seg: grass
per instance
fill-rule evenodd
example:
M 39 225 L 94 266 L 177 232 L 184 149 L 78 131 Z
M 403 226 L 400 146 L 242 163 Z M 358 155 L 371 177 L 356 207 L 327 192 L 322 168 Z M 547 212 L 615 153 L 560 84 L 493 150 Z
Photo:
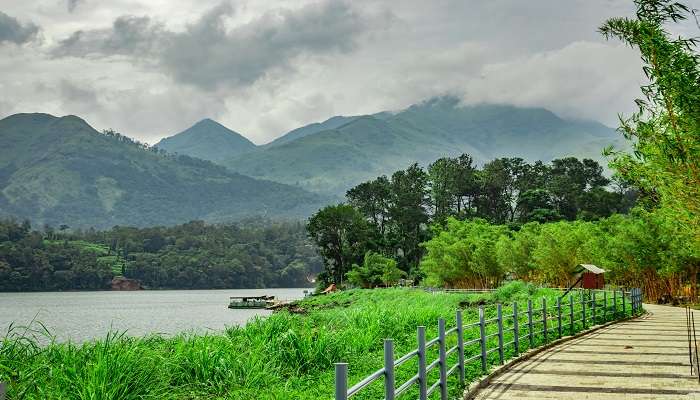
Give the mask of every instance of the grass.
M 476 304 L 486 304 L 487 318 L 495 316 L 493 302 L 518 302 L 520 310 L 526 310 L 526 299 L 530 296 L 537 298 L 545 297 L 553 305 L 558 292 L 516 282 L 492 294 L 472 295 L 445 293 L 428 293 L 421 290 L 397 289 L 351 290 L 298 302 L 292 311 L 283 311 L 266 318 L 254 319 L 244 327 L 231 328 L 220 334 L 134 337 L 111 333 L 103 339 L 81 344 L 51 342 L 47 345 L 39 345 L 49 334 L 38 323 L 29 328 L 11 327 L 7 335 L 0 343 L 0 380 L 9 382 L 9 399 L 188 399 L 332 399 L 335 361 L 349 362 L 351 385 L 382 366 L 383 338 L 394 338 L 396 358 L 416 348 L 416 326 L 426 325 L 428 340 L 437 336 L 437 319 L 447 318 L 447 328 L 454 326 L 454 311 L 465 306 L 464 324 L 478 320 Z M 382 383 L 377 381 L 356 397 L 360 399 L 383 398 Z M 396 370 L 398 384 L 415 374 L 416 362 L 408 362 Z M 482 373 L 478 360 L 467 365 L 467 380 L 474 379 Z M 453 397 L 459 396 L 460 388 L 454 375 L 450 385 Z M 478 345 L 467 346 L 467 356 L 479 353 Z M 464 331 L 467 338 L 478 337 L 478 329 Z M 489 355 L 490 364 L 498 363 L 496 351 Z M 430 362 L 438 356 L 435 346 L 429 356 Z M 432 383 L 438 376 L 437 367 L 429 376 Z M 456 342 L 454 335 L 449 335 L 448 348 Z M 403 398 L 415 398 L 415 392 L 410 392 Z M 449 360 L 450 365 L 457 361 L 454 353 Z M 504 315 L 510 312 L 510 306 L 504 306 Z M 494 332 L 494 324 L 488 326 L 488 333 Z M 536 335 L 536 344 L 543 340 L 541 335 Z M 488 346 L 493 347 L 495 338 L 491 338 Z M 505 342 L 513 339 L 506 333 Z M 506 356 L 513 352 L 509 346 Z

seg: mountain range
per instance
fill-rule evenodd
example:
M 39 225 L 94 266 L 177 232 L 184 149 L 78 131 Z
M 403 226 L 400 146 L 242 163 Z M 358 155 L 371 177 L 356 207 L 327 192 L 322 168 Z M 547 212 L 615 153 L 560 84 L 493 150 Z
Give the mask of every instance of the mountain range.
M 363 181 L 404 168 L 415 162 L 425 166 L 438 158 L 468 153 L 479 163 L 506 156 L 517 156 L 529 161 L 546 161 L 567 156 L 585 157 L 602 160 L 601 151 L 607 145 L 624 146 L 624 141 L 614 130 L 596 122 L 564 119 L 545 109 L 487 104 L 464 106 L 454 97 L 438 97 L 398 111 L 354 116 L 339 116 L 292 130 L 269 143 L 257 146 L 243 136 L 207 118 L 150 148 L 114 132 L 100 133 L 77 116 L 56 117 L 46 114 L 15 114 L 0 121 L 0 214 L 30 219 L 33 223 L 64 224 L 78 226 L 110 227 L 117 224 L 142 226 L 175 224 L 193 219 L 221 221 L 257 215 L 294 218 L 307 216 L 324 204 L 340 199 L 349 188 Z
M 0 214 L 29 219 L 35 224 L 68 225 L 72 227 L 92 227 L 103 228 L 119 225 L 145 226 L 174 224 L 197 219 L 216 221 L 235 219 L 254 215 L 284 217 L 302 217 L 312 212 L 326 201 L 321 196 L 287 185 L 252 178 L 233 172 L 211 162 L 183 155 L 173 155 L 147 147 L 119 134 L 98 132 L 77 116 L 56 117 L 48 114 L 15 114 L 0 121 Z
M 546 161 L 567 156 L 585 157 L 603 161 L 601 151 L 607 145 L 624 146 L 624 141 L 614 130 L 596 122 L 564 119 L 543 108 L 524 108 L 507 105 L 488 104 L 464 106 L 455 97 L 438 97 L 397 112 L 382 112 L 370 115 L 350 116 L 339 116 L 293 130 L 265 145 L 243 149 L 239 146 L 231 146 L 228 157 L 221 157 L 222 149 L 218 146 L 209 154 L 196 153 L 181 149 L 183 153 L 212 160 L 232 170 L 248 176 L 299 186 L 310 191 L 338 196 L 342 196 L 347 189 L 363 181 L 404 168 L 415 162 L 425 165 L 441 157 L 469 153 L 479 164 L 502 156 L 517 156 L 529 161 Z M 187 131 L 191 141 L 193 128 Z M 183 134 L 179 134 L 166 140 L 174 140 Z

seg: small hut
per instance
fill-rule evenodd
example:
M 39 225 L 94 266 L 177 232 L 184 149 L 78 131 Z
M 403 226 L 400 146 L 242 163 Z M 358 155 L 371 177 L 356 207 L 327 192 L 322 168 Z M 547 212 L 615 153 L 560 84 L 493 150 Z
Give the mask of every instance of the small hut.
M 594 265 L 590 264 L 579 264 L 577 267 L 578 271 L 577 272 L 581 273 L 582 284 L 582 288 L 587 289 L 604 289 L 605 285 L 605 281 L 604 276 L 605 270 Z
M 599 267 L 592 264 L 578 264 L 575 271 L 578 276 L 577 280 L 567 289 L 561 297 L 565 297 L 573 288 L 580 284 L 582 289 L 604 289 L 605 283 L 604 274 L 606 271 Z

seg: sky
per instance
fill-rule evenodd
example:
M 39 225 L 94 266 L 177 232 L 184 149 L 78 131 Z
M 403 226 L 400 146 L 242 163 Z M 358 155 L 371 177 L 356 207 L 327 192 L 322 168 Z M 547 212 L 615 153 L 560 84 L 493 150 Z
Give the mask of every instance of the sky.
M 596 30 L 609 17 L 634 15 L 632 0 L 414 0 L 292 1 L 232 0 L 1 0 L 0 5 L 0 118 L 19 112 L 44 112 L 58 115 L 77 114 L 97 129 L 112 129 L 150 144 L 183 130 L 204 118 L 212 118 L 261 145 L 304 124 L 321 121 L 335 115 L 354 115 L 401 109 L 432 97 L 449 94 L 460 97 L 464 104 L 497 103 L 546 108 L 565 118 L 592 119 L 616 127 L 619 113 L 631 113 L 643 79 L 637 52 L 615 41 L 605 41 Z M 695 19 L 671 29 L 684 36 L 700 36 Z M 700 9 L 700 0 L 685 1 L 691 8 Z

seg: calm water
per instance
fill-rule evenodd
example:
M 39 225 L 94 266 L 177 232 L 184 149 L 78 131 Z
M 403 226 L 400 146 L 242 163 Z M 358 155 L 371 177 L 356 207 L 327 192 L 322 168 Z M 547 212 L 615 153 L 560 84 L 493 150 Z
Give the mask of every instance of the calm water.
M 303 289 L 238 289 L 234 290 L 180 290 L 119 292 L 115 291 L 85 292 L 5 293 L 0 293 L 0 335 L 4 335 L 11 323 L 25 325 L 35 318 L 43 323 L 61 340 L 81 341 L 104 337 L 109 330 L 126 331 L 128 335 L 137 336 L 151 333 L 172 334 L 186 331 L 205 332 L 219 331 L 228 326 L 241 325 L 254 316 L 271 314 L 266 310 L 235 310 L 227 308 L 230 296 L 271 294 L 280 299 L 293 299 L 303 297 Z

